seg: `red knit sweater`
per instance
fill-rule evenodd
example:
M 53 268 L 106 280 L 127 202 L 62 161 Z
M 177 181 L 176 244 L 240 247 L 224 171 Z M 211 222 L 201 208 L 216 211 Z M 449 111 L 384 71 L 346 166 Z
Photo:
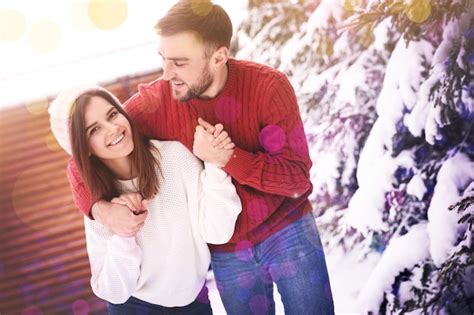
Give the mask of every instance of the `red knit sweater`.
M 285 75 L 270 67 L 250 62 L 230 59 L 228 63 L 229 69 L 228 79 L 224 88 L 215 98 L 208 100 L 194 99 L 187 102 L 180 102 L 173 99 L 169 82 L 159 79 L 150 83 L 139 86 L 139 92 L 127 101 L 124 106 L 131 117 L 146 136 L 163 140 L 178 140 L 191 150 L 197 118 L 201 117 L 212 124 L 222 123 L 236 146 L 233 156 L 224 168 L 231 175 L 242 202 L 243 210 L 237 221 L 234 235 L 226 245 L 211 246 L 211 250 L 219 250 L 230 251 L 250 246 L 258 243 L 302 216 L 312 208 L 307 198 L 312 189 L 309 173 L 311 165 L 307 143 L 294 91 Z M 67 172 L 76 204 L 84 214 L 88 214 L 92 205 L 89 191 L 85 186 L 72 159 L 70 159 Z

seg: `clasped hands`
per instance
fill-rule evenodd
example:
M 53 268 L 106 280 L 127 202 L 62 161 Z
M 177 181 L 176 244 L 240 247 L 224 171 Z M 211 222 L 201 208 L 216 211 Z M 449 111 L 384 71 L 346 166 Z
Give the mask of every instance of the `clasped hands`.
M 123 236 L 134 236 L 143 226 L 148 213 L 148 200 L 144 200 L 140 194 L 135 192 L 125 193 L 111 200 L 109 206 L 99 204 L 100 202 L 96 203 L 96 208 L 93 207 L 93 214 L 99 221 L 107 226 L 116 234 Z M 193 148 L 194 155 L 205 162 L 211 163 L 219 167 L 223 167 L 232 157 L 235 145 L 232 141 L 227 132 L 223 130 L 223 124 L 212 125 L 198 117 L 198 124 L 195 130 Z M 101 207 L 106 208 L 110 209 L 101 209 Z
M 214 126 L 210 124 L 201 118 L 198 118 L 198 124 L 195 130 L 193 148 L 193 154 L 200 159 L 205 162 L 211 163 L 219 167 L 224 167 L 233 155 L 235 145 L 232 141 L 227 132 L 223 130 L 223 125 L 219 123 Z

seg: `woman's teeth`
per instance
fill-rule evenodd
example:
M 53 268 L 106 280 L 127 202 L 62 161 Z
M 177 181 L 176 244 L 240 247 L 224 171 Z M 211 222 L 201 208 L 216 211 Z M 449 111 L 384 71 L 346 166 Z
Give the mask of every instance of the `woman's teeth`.
M 123 132 L 121 135 L 117 137 L 114 141 L 112 141 L 110 145 L 115 145 L 119 143 L 124 137 L 124 136 Z

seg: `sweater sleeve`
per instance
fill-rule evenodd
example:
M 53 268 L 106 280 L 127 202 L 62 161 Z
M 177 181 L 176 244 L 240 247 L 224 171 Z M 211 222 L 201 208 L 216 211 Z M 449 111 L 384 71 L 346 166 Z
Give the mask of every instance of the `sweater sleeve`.
M 289 197 L 298 197 L 305 193 L 312 188 L 309 171 L 311 166 L 311 161 L 309 154 L 308 146 L 294 91 L 285 75 L 280 74 L 269 88 L 264 103 L 260 105 L 258 113 L 259 122 L 262 127 L 259 136 L 259 140 L 264 152 L 249 152 L 236 146 L 233 155 L 224 168 L 235 180 L 241 184 L 249 186 L 262 192 Z
M 141 249 L 136 242 L 135 237 L 121 237 L 110 232 L 98 223 L 85 218 L 84 219 L 87 249 L 89 257 L 91 269 L 91 284 L 92 290 L 96 296 L 109 302 L 115 304 L 121 304 L 126 302 L 131 296 L 136 289 L 140 273 L 140 268 L 142 257 Z
M 233 184 L 230 176 L 220 168 L 206 162 L 203 170 L 202 162 L 189 152 L 184 146 L 180 145 L 185 151 L 183 155 L 184 166 L 182 170 L 183 177 L 186 184 L 188 206 L 193 223 L 197 228 L 204 241 L 211 244 L 223 244 L 228 242 L 233 235 L 237 218 L 240 213 L 242 208 L 240 199 Z
M 78 170 L 73 158 L 70 158 L 68 162 L 66 171 L 74 201 L 75 204 L 80 210 L 84 215 L 89 216 L 92 205 L 92 199 L 90 191 L 84 182 Z

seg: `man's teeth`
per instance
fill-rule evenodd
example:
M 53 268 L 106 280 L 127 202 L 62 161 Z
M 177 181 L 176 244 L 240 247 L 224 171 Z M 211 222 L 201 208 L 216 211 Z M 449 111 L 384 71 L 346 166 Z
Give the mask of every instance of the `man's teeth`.
M 118 144 L 124 137 L 124 134 L 121 134 L 118 138 L 113 141 L 112 141 L 110 145 L 114 145 Z

